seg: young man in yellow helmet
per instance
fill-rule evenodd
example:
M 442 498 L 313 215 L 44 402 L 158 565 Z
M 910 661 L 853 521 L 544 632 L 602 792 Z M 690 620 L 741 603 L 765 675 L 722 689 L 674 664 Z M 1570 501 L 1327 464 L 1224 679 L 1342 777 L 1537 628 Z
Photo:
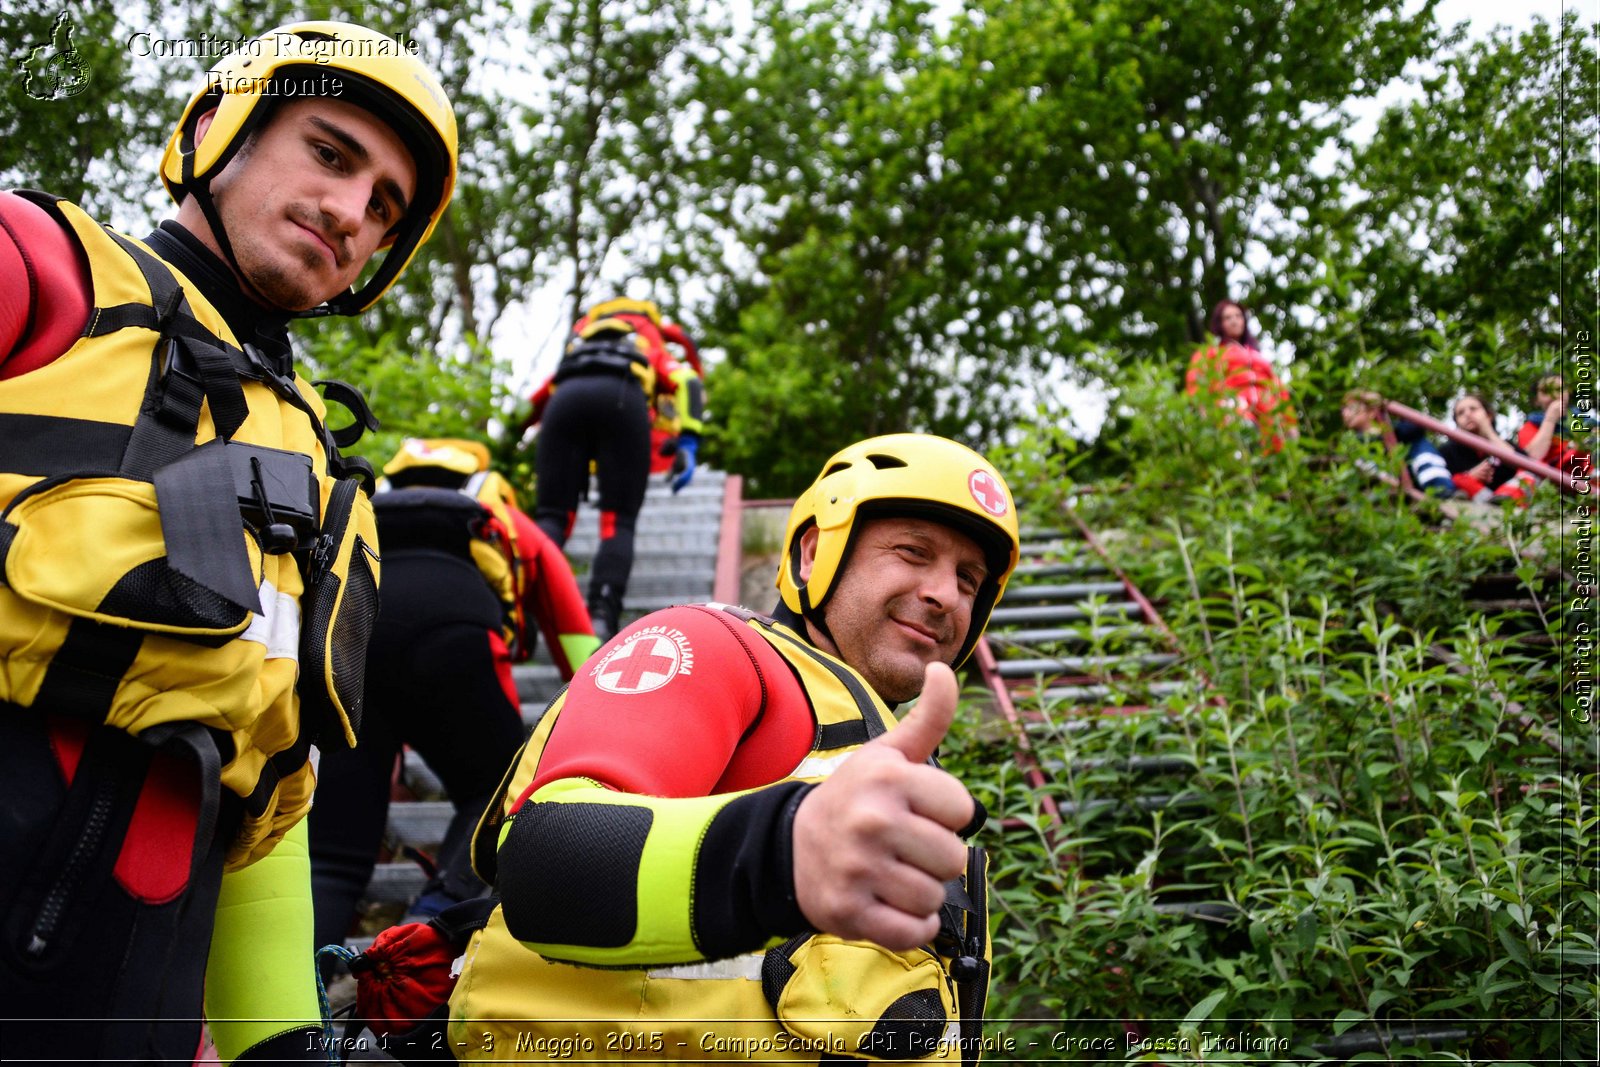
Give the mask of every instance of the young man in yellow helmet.
M 716 604 L 666 609 L 623 629 L 543 716 L 479 831 L 475 858 L 503 900 L 468 947 L 452 999 L 448 1043 L 458 1058 L 493 1060 L 546 1052 L 568 1058 L 817 1060 L 831 1055 L 956 1060 L 974 1057 L 989 975 L 981 852 L 962 844 L 984 815 L 959 781 L 930 763 L 956 709 L 953 669 L 969 657 L 1017 559 L 1017 521 L 1009 491 L 993 465 L 961 444 L 931 436 L 903 434 L 865 440 L 836 454 L 792 509 L 778 581 L 782 601 L 771 619 Z M 898 725 L 889 706 L 920 696 Z
M 295 373 L 286 325 L 293 317 L 363 312 L 389 288 L 443 215 L 456 179 L 456 123 L 442 87 L 402 43 L 358 25 L 314 21 L 277 28 L 226 57 L 193 93 L 159 164 L 178 214 L 140 242 L 96 224 L 74 205 L 38 194 L 0 194 L 0 780 L 7 819 L 1 824 L 0 995 L 12 1020 L 4 1028 L 8 1058 L 191 1060 L 198 1046 L 201 992 L 214 916 L 230 907 L 230 881 L 272 850 L 306 814 L 314 782 L 313 747 L 353 743 L 379 571 L 364 463 L 339 456 L 359 431 L 329 431 L 323 398 Z M 328 393 L 372 423 L 358 394 L 346 385 Z

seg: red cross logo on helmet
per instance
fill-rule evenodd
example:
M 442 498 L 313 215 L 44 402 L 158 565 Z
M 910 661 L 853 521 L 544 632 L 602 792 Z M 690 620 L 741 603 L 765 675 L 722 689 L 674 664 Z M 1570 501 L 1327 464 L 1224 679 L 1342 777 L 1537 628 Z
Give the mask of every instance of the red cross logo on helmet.
M 1007 497 L 1004 489 L 993 475 L 983 469 L 976 469 L 970 474 L 968 480 L 969 490 L 973 498 L 983 510 L 996 517 L 1004 516 L 1008 509 Z

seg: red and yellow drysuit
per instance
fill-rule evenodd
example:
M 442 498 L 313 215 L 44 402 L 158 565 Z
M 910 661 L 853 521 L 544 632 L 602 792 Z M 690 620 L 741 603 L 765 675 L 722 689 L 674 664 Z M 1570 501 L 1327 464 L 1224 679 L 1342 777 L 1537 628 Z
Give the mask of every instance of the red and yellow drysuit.
M 895 720 L 855 671 L 804 641 L 787 611 L 776 622 L 713 606 L 685 606 L 654 613 L 627 628 L 592 660 L 540 720 L 474 844 L 479 867 L 493 867 L 502 904 L 469 943 L 452 1002 L 448 1044 L 460 1059 L 499 1060 L 562 1048 L 563 1058 L 748 1059 L 816 1060 L 823 1054 L 960 1061 L 976 1035 L 987 983 L 987 941 L 981 902 L 966 912 L 947 904 L 948 944 L 900 953 L 810 932 L 794 897 L 790 830 L 794 812 L 807 790 Z M 981 861 L 973 861 L 965 886 L 981 901 Z

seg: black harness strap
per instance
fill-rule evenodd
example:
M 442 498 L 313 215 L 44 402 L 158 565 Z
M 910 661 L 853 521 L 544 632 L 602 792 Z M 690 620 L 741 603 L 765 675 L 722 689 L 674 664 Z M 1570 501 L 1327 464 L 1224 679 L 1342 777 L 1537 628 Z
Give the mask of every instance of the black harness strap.
M 60 713 L 102 724 L 110 711 L 118 685 L 133 663 L 143 639 L 143 632 L 134 629 L 114 626 L 85 618 L 74 618 L 60 648 L 51 660 L 33 706 L 38 711 Z
M 245 550 L 233 468 L 226 445 L 217 438 L 156 469 L 151 476 L 156 489 L 159 517 L 170 568 L 244 610 L 259 614 L 261 609 L 257 580 Z
M 863 745 L 872 739 L 864 720 L 824 724 L 818 726 L 814 744 L 817 749 L 828 751 Z
M 131 426 L 91 420 L 20 413 L 0 413 L 0 441 L 4 442 L 7 469 L 10 473 L 45 478 L 81 470 L 115 471 L 126 450 L 132 430 Z
M 156 329 L 161 336 L 152 352 L 157 365 L 165 358 L 166 366 L 155 398 L 147 397 L 122 466 L 124 473 L 143 478 L 193 448 L 202 402 L 209 403 L 212 419 L 220 437 L 230 439 L 248 417 L 248 406 L 229 346 L 199 327 L 182 287 L 170 267 L 127 238 L 107 228 L 106 232 L 136 265 L 149 288 L 156 322 L 140 321 L 146 313 L 110 309 L 91 320 L 90 330 L 110 332 L 102 327 L 141 325 Z M 236 350 L 240 361 L 247 360 L 242 351 Z
M 562 358 L 553 377 L 554 382 L 559 383 L 573 377 L 601 374 L 625 377 L 634 374 L 634 367 L 649 368 L 649 360 L 634 344 L 624 338 L 607 336 L 582 341 L 569 348 Z

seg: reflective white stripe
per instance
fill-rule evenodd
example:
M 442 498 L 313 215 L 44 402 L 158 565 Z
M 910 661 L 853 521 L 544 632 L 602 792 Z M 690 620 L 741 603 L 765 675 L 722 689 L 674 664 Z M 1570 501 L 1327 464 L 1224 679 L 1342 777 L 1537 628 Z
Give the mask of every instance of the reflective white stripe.
M 791 772 L 790 777 L 799 778 L 825 778 L 832 774 L 845 759 L 852 755 L 855 749 L 848 751 L 808 756 Z
M 1449 471 L 1442 457 L 1435 453 L 1420 453 L 1412 459 L 1412 465 L 1415 470 L 1440 471 Z
M 715 980 L 741 980 L 760 981 L 764 953 L 742 955 L 720 960 L 652 969 L 647 972 L 647 977 L 653 979 Z
M 250 622 L 240 639 L 264 644 L 267 658 L 283 658 L 298 661 L 298 653 L 300 630 L 300 609 L 296 598 L 279 592 L 270 581 L 263 581 L 259 591 L 263 613 L 252 614 Z
M 944 1048 L 960 1048 L 959 1042 L 960 1036 L 960 1023 L 958 1018 L 948 1022 L 940 1041 L 940 1046 Z

